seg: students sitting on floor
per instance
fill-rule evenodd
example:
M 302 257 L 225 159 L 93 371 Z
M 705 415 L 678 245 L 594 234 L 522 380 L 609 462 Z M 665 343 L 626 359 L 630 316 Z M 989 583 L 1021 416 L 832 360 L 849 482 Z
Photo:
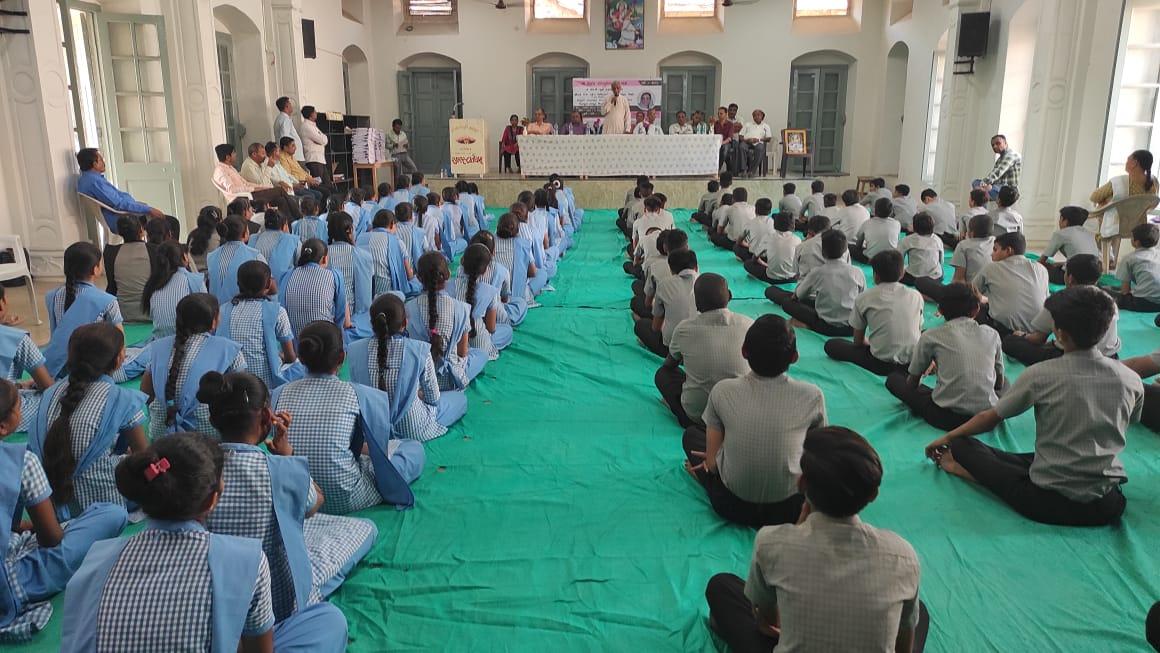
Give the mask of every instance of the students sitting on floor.
M 759 198 L 754 206 L 755 216 L 749 223 L 740 238 L 736 240 L 733 250 L 736 257 L 743 262 L 749 261 L 754 255 L 752 250 L 755 245 L 765 238 L 766 234 L 773 231 L 773 223 L 770 215 L 772 211 L 772 201 L 768 198 Z
M 296 363 L 297 359 L 292 328 L 286 309 L 278 302 L 276 284 L 267 265 L 259 261 L 248 261 L 239 268 L 238 275 L 239 294 L 221 307 L 215 334 L 240 344 L 246 371 L 262 380 L 267 388 L 273 389 L 303 374 L 299 365 L 288 369 L 285 365 Z
M 895 218 L 891 217 L 893 206 L 891 200 L 886 198 L 881 198 L 875 202 L 873 216 L 859 227 L 855 240 L 850 245 L 851 258 L 863 263 L 867 263 L 880 252 L 890 249 L 896 250 L 899 242 L 900 232 L 900 224 Z
M 423 287 L 423 293 L 406 302 L 409 336 L 430 343 L 430 352 L 437 371 L 441 390 L 462 390 L 482 371 L 488 361 L 487 351 L 470 346 L 471 308 L 465 303 L 453 298 L 447 291 L 450 275 L 448 261 L 439 252 L 429 252 L 419 259 L 416 273 Z
M 1054 330 L 1054 324 L 1050 312 L 1044 307 L 1032 321 L 1032 332 L 1016 331 L 1002 339 L 1004 352 L 1011 357 L 1028 366 L 1046 360 L 1063 356 L 1062 346 L 1059 340 L 1048 341 Z M 1078 254 L 1069 258 L 1065 275 L 1066 287 L 1081 286 L 1094 286 L 1102 274 L 1102 266 L 1098 256 L 1091 254 Z M 1113 310 L 1112 320 L 1102 339 L 1097 343 L 1096 350 L 1109 357 L 1117 357 L 1121 345 L 1118 333 L 1118 310 Z
M 923 298 L 919 293 L 899 283 L 903 273 L 903 255 L 894 249 L 877 253 L 871 261 L 875 285 L 858 296 L 855 300 L 849 322 L 853 330 L 853 342 L 842 339 L 830 339 L 825 344 L 824 351 L 831 358 L 856 364 L 878 375 L 884 376 L 907 365 L 920 334 L 923 318 Z
M 934 189 L 928 188 L 921 192 L 920 197 L 924 210 L 930 214 L 934 220 L 934 234 L 941 238 L 948 247 L 954 247 L 957 243 L 957 221 L 954 205 L 940 198 Z
M 798 284 L 792 293 L 773 286 L 766 290 L 766 297 L 778 304 L 793 318 L 790 324 L 811 329 L 828 336 L 850 336 L 854 334 L 849 322 L 855 299 L 866 287 L 864 272 L 842 259 L 847 250 L 845 235 L 835 229 L 830 229 L 821 235 L 822 252 L 826 259 L 824 264 L 810 271 Z
M 798 360 L 795 333 L 782 317 L 770 314 L 758 318 L 748 330 L 741 345 L 741 353 L 752 370 L 744 376 L 721 380 L 711 389 L 702 418 L 706 427 L 691 426 L 685 430 L 682 443 L 686 458 L 685 468 L 704 488 L 714 511 L 726 520 L 753 528 L 794 522 L 801 513 L 803 500 L 797 481 L 803 441 L 809 429 L 826 425 L 825 401 L 821 390 L 816 385 L 791 379 L 786 372 Z
M 1109 291 L 1116 298 L 1117 304 L 1123 310 L 1146 312 L 1160 312 L 1160 251 L 1156 248 L 1160 235 L 1160 227 L 1150 222 L 1133 227 L 1131 240 L 1134 251 L 1123 256 L 1116 268 L 1116 277 L 1121 283 L 1120 289 Z
M 807 498 L 797 525 L 772 526 L 758 531 L 747 581 L 727 572 L 711 577 L 705 593 L 709 608 L 709 626 L 736 652 L 767 652 L 774 648 L 795 651 L 892 651 L 922 653 L 930 621 L 924 606 L 918 598 L 920 567 L 914 548 L 897 534 L 862 522 L 856 514 L 877 497 L 883 474 L 881 461 L 871 445 L 857 433 L 843 427 L 813 428 L 804 438 L 798 486 Z
M 370 255 L 373 264 L 372 279 L 372 296 L 377 297 L 391 290 L 401 293 L 405 296 L 413 296 L 419 292 L 421 286 L 414 276 L 410 253 L 405 249 L 399 234 L 399 226 L 395 213 L 390 210 L 381 209 L 375 212 L 372 222 L 372 229 L 358 238 L 356 247 Z
M 209 292 L 215 296 L 221 305 L 229 301 L 238 294 L 237 279 L 237 270 L 244 263 L 253 259 L 267 262 L 260 252 L 247 244 L 250 237 L 246 221 L 236 215 L 229 215 L 222 224 L 224 229 L 221 245 L 207 255 L 207 285 Z
M 128 322 L 148 322 L 149 318 L 143 309 L 141 302 L 142 293 L 149 277 L 156 252 L 156 246 L 145 242 L 145 231 L 141 220 L 136 216 L 122 216 L 117 221 L 118 233 L 124 240 L 123 244 L 107 246 L 104 253 L 106 285 L 106 292 L 116 297 L 123 319 Z
M 728 250 L 732 250 L 737 241 L 744 235 L 750 224 L 756 217 L 755 207 L 747 202 L 748 195 L 746 188 L 739 187 L 733 191 L 733 203 L 723 215 L 717 227 L 717 234 L 709 238 L 714 244 Z
M 662 230 L 675 228 L 671 213 L 664 211 L 661 199 L 655 195 L 646 198 L 643 203 L 644 213 L 633 222 L 629 252 L 634 253 L 639 249 L 642 236 L 651 228 L 656 227 Z
M 48 292 L 45 298 L 50 332 L 50 340 L 44 351 L 46 369 L 53 378 L 60 378 L 68 374 L 67 361 L 70 355 L 70 340 L 73 332 L 81 326 L 96 322 L 104 322 L 114 326 L 123 333 L 122 317 L 116 297 L 96 288 L 91 282 L 102 273 L 101 253 L 95 244 L 84 242 L 77 242 L 66 248 L 63 258 L 64 285 Z
M 822 245 L 821 234 L 830 229 L 830 219 L 824 215 L 815 215 L 809 219 L 805 238 L 797 248 L 794 255 L 795 276 L 799 280 L 804 279 L 811 270 L 824 264 L 826 259 L 822 251 Z M 842 261 L 850 262 L 848 250 L 842 254 Z
M 958 218 L 958 234 L 960 239 L 970 237 L 971 231 L 969 226 L 971 219 L 978 215 L 988 215 L 988 208 L 987 207 L 988 199 L 986 191 L 979 189 L 973 189 L 968 196 L 968 208 L 967 212 Z
M 730 192 L 723 194 L 717 208 L 713 211 L 710 222 L 706 229 L 709 235 L 711 241 L 718 234 L 718 229 L 734 202 L 733 196 Z
M 1013 186 L 1005 186 L 999 190 L 997 201 L 997 208 L 990 213 L 993 224 L 993 235 L 997 236 L 1006 233 L 1023 231 L 1024 220 L 1020 214 L 1012 208 L 1019 198 L 1018 192 Z
M 313 238 L 325 239 L 327 226 L 324 217 L 320 217 L 320 208 L 318 202 L 312 198 L 307 197 L 303 199 L 300 205 L 303 216 L 291 224 L 291 232 L 303 241 Z
M 298 236 L 290 233 L 288 219 L 284 214 L 277 210 L 269 209 L 264 213 L 264 230 L 250 239 L 249 245 L 260 252 L 269 265 L 273 278 L 279 279 L 293 268 L 299 255 L 302 242 Z
M 674 330 L 680 322 L 696 313 L 693 288 L 698 275 L 697 257 L 694 251 L 686 249 L 669 254 L 668 263 L 672 276 L 657 283 L 651 307 L 653 318 L 637 320 L 634 329 L 635 333 L 645 347 L 657 355 L 666 358 L 669 352 L 668 345 Z
M 802 201 L 796 194 L 796 185 L 793 183 L 785 183 L 783 186 L 783 196 L 778 202 L 778 213 L 791 213 L 795 218 L 802 214 L 804 206 Z
M 886 388 L 914 412 L 936 428 L 948 430 L 963 424 L 974 414 L 993 406 L 1005 382 L 1000 338 L 994 330 L 978 323 L 975 318 L 980 308 L 980 299 L 974 287 L 964 283 L 954 283 L 947 286 L 939 299 L 938 308 L 946 323 L 922 333 L 913 351 L 907 373 L 893 372 L 886 380 Z M 931 372 L 933 362 L 936 381 L 933 391 L 921 383 L 921 377 Z
M 624 232 L 627 237 L 631 237 L 634 230 L 634 222 L 641 217 L 645 211 L 644 201 L 654 193 L 654 185 L 646 178 L 644 183 L 639 185 L 637 190 L 638 196 L 627 206 L 625 215 L 626 219 Z
M 631 260 L 624 262 L 623 267 L 626 274 L 635 277 L 634 283 L 643 283 L 644 277 L 644 265 L 646 261 L 659 257 L 658 240 L 663 231 L 660 226 L 650 226 L 641 236 L 635 245 L 635 249 L 630 252 Z
M 822 213 L 825 206 L 824 200 L 825 192 L 825 183 L 820 179 L 815 179 L 811 184 L 811 194 L 803 203 L 801 213 L 798 214 L 798 221 L 803 222 L 809 218 Z
M 483 350 L 490 360 L 498 360 L 500 351 L 510 345 L 513 339 L 513 330 L 511 325 L 497 322 L 499 313 L 504 311 L 500 297 L 501 289 L 489 282 L 492 254 L 486 245 L 478 244 L 468 246 L 460 260 L 459 273 L 451 284 L 450 293 L 454 298 L 468 305 L 471 322 L 469 333 L 469 347 Z
M 842 193 L 841 198 L 843 206 L 835 211 L 831 218 L 831 228 L 838 230 L 845 236 L 848 243 L 856 242 L 858 233 L 863 223 L 870 219 L 870 214 L 866 207 L 859 204 L 857 192 L 853 190 L 847 190 Z
M 941 285 L 944 272 L 943 268 L 944 244 L 941 239 L 933 235 L 934 221 L 928 212 L 923 211 L 913 217 L 913 232 L 902 239 L 899 245 L 899 252 L 906 257 L 906 271 L 901 280 L 905 284 L 916 287 L 918 278 Z
M 871 211 L 879 199 L 892 199 L 892 194 L 883 178 L 879 177 L 870 180 L 869 184 L 870 190 L 860 199 L 860 203 Z
M 991 234 L 992 226 L 990 215 L 980 214 L 970 218 L 968 237 L 960 240 L 955 248 L 950 261 L 950 265 L 954 271 L 951 283 L 965 283 L 974 284 L 976 278 L 983 268 L 991 262 L 991 255 L 993 250 L 994 238 Z M 914 286 L 925 296 L 938 302 L 945 287 L 940 280 L 917 278 Z
M 754 256 L 744 263 L 745 270 L 754 277 L 771 284 L 791 283 L 797 281 L 796 266 L 796 255 L 803 241 L 794 232 L 795 221 L 792 213 L 777 213 L 773 219 L 773 230 L 766 233 L 753 249 Z M 817 216 L 823 220 L 825 216 Z
M 1059 210 L 1058 230 L 1053 233 L 1046 248 L 1037 260 L 1048 270 L 1050 284 L 1064 284 L 1064 271 L 1068 260 L 1079 254 L 1090 254 L 1098 256 L 1099 252 L 1094 235 L 1083 226 L 1088 217 L 1088 211 L 1078 206 L 1066 206 Z M 1051 258 L 1057 252 L 1063 254 L 1065 263 L 1053 262 Z
M 1055 334 L 1063 346 L 1064 356 L 1035 365 L 1024 371 L 993 408 L 978 413 L 970 421 L 928 444 L 925 452 L 944 471 L 981 484 L 1023 516 L 1042 523 L 1079 526 L 1094 526 L 1118 523 L 1127 503 L 1119 486 L 1128 480 L 1118 455 L 1125 448 L 1125 432 L 1142 414 L 1144 391 L 1139 376 L 1119 362 L 1108 358 L 1095 349 L 1111 322 L 1115 306 L 1109 295 L 1092 286 L 1069 287 L 1051 296 L 1045 304 L 1055 323 Z M 995 449 L 970 436 L 995 430 L 1002 421 L 1034 407 L 1036 426 L 1035 453 L 1014 454 Z
M 918 211 L 917 204 L 914 199 L 910 196 L 910 187 L 905 184 L 897 184 L 894 189 L 892 201 L 892 217 L 899 221 L 902 232 L 909 233 L 913 231 L 913 218 Z
M 628 227 L 628 215 L 629 207 L 636 201 L 641 198 L 641 187 L 646 184 L 650 184 L 648 176 L 637 176 L 636 183 L 632 189 L 626 192 L 624 204 L 618 211 L 618 217 L 616 221 L 617 227 L 627 236 L 631 233 Z
M 373 296 L 374 263 L 371 254 L 355 246 L 355 229 L 352 217 L 345 212 L 335 212 L 327 217 L 328 225 L 329 244 L 327 252 L 328 268 L 339 273 L 344 287 L 345 309 L 349 322 L 350 336 L 355 338 L 368 337 L 372 334 L 369 319 L 369 309 Z
M 342 275 L 336 270 L 329 267 L 328 248 L 322 240 L 310 239 L 303 243 L 297 267 L 278 282 L 279 303 L 284 307 L 296 338 L 306 326 L 315 321 L 322 320 L 331 321 L 343 329 L 352 326 L 347 311 L 347 303 Z
M 682 321 L 674 330 L 669 343 L 669 353 L 665 361 L 655 374 L 654 381 L 664 400 L 682 427 L 704 423 L 700 420 L 710 392 L 719 381 L 744 375 L 748 370 L 740 345 L 753 322 L 751 318 L 728 310 L 727 306 L 732 297 L 726 280 L 718 274 L 707 273 L 699 276 L 694 284 L 694 297 L 697 314 Z
M 712 212 L 713 212 L 720 200 L 721 193 L 720 188 L 720 183 L 716 180 L 710 180 L 707 185 L 707 191 L 700 199 L 697 210 L 692 214 L 691 219 L 703 225 L 708 225 L 711 219 Z
M 1031 331 L 1031 321 L 1039 312 L 1048 294 L 1048 275 L 1043 266 L 1025 257 L 1026 241 L 1021 232 L 1009 232 L 996 237 L 992 251 L 992 262 L 983 268 L 976 277 L 975 283 L 982 294 L 986 305 L 979 318 L 980 322 L 992 326 L 1004 336 L 1015 330 Z
M 101 541 L 92 547 L 65 594 L 61 650 L 70 653 L 101 649 L 97 642 L 131 642 L 134 651 L 281 650 L 304 650 L 332 653 L 344 650 L 347 642 L 346 618 L 337 606 L 323 602 L 299 610 L 275 627 L 270 564 L 258 540 L 211 534 L 203 526 L 222 495 L 223 453 L 215 440 L 194 432 L 165 437 L 127 457 L 116 469 L 116 490 L 138 505 L 150 519 L 145 528 L 130 538 Z
M 223 374 L 211 372 L 200 379 L 197 399 L 209 406 L 211 422 L 220 434 L 224 461 L 220 499 L 204 524 L 209 532 L 259 540 L 270 565 L 274 621 L 281 622 L 291 615 L 325 599 L 341 585 L 347 574 L 364 558 L 377 538 L 377 527 L 368 519 L 316 514 L 325 498 L 311 477 L 306 459 L 296 456 L 288 438 L 291 419 L 288 413 L 274 413 L 270 407 L 269 392 L 263 381 L 246 372 Z
M 18 422 L 14 431 L 26 432 L 31 421 L 36 415 L 43 392 L 53 386 L 54 380 L 47 370 L 44 356 L 27 331 L 18 328 L 19 318 L 9 311 L 4 286 L 0 284 L 0 379 L 6 379 L 15 384 L 19 391 L 18 402 L 23 421 Z M 21 380 L 26 372 L 31 378 L 25 381 Z M 171 243 L 172 248 L 181 247 L 175 243 Z

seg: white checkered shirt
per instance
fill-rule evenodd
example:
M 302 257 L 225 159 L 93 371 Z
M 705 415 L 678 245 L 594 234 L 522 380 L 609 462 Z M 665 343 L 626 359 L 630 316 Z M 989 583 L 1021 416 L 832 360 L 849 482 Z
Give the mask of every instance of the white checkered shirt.
M 267 356 L 262 319 L 263 302 L 256 300 L 244 300 L 235 305 L 231 313 L 230 326 L 231 339 L 242 347 L 241 353 L 245 361 L 245 369 L 262 380 L 268 387 L 272 387 L 272 376 Z M 293 341 L 293 334 L 288 316 L 284 308 L 279 307 L 275 328 L 275 338 L 280 343 Z
M 202 333 L 191 336 L 186 342 L 185 353 L 179 366 L 175 394 L 170 400 L 175 401 L 181 396 L 191 367 L 210 334 Z M 167 430 L 166 419 L 167 407 L 156 399 L 149 404 L 150 439 L 155 440 L 164 436 Z M 211 425 L 208 406 L 200 403 L 195 411 L 196 431 L 220 439 L 218 431 Z M 247 362 L 240 350 L 227 369 L 218 371 L 225 373 L 247 369 Z M 165 379 L 153 379 L 155 392 L 159 394 L 165 385 Z M 171 365 L 173 358 L 171 354 L 167 368 Z M 200 383 L 200 379 L 194 379 L 193 383 Z
M 313 321 L 333 321 L 337 296 L 337 290 L 334 278 L 329 270 L 320 266 L 316 267 L 303 266 L 295 269 L 286 278 L 285 307 L 295 338 L 299 335 L 303 329 Z
M 415 397 L 411 402 L 404 417 L 396 426 L 395 436 L 422 441 L 429 441 L 446 433 L 447 429 L 436 421 L 437 405 L 440 395 L 438 380 L 432 359 L 428 355 L 424 360 L 424 368 L 420 378 L 419 389 L 423 398 Z M 402 339 L 388 339 L 388 353 L 386 369 L 380 371 L 379 376 L 383 382 L 382 389 L 393 396 L 395 392 L 402 363 L 404 345 Z M 378 339 L 371 340 L 368 350 L 368 368 L 373 371 L 379 369 Z
M 115 325 L 123 323 L 123 318 L 120 309 L 121 308 L 114 297 L 110 302 L 101 312 L 93 322 L 99 322 L 103 321 Z M 53 314 L 54 322 L 58 324 L 62 320 L 65 313 L 65 305 L 66 293 L 63 289 L 55 295 L 55 300 L 53 306 Z M 85 282 L 79 282 L 75 284 L 78 296 L 84 286 L 95 287 L 92 283 Z

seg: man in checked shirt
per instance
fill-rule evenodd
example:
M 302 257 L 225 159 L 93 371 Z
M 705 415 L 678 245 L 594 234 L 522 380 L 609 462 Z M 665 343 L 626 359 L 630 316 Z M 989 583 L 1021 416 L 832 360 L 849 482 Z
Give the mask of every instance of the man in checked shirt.
M 981 189 L 988 193 L 992 200 L 997 199 L 999 190 L 1006 186 L 1019 188 L 1022 165 L 1022 159 L 1020 155 L 1010 148 L 1004 135 L 999 134 L 992 137 L 991 146 L 994 153 L 998 155 L 992 170 L 984 179 L 977 179 L 972 182 L 972 187 Z

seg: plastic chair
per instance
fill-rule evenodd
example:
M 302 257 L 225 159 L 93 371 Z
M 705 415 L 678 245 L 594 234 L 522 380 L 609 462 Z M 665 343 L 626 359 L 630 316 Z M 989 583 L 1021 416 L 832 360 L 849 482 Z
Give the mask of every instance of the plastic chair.
M 1148 214 L 1160 204 L 1160 199 L 1156 195 L 1145 194 L 1130 196 L 1107 204 L 1090 212 L 1089 218 L 1095 218 L 1097 243 L 1100 250 L 1101 261 L 1105 270 L 1109 270 L 1119 259 L 1119 249 L 1121 238 L 1131 238 L 1131 231 L 1135 226 L 1145 223 L 1148 219 Z M 1119 234 L 1114 237 L 1106 238 L 1099 236 L 1102 226 L 1104 215 L 1109 209 L 1115 209 L 1118 217 Z
M 14 263 L 0 263 L 0 282 L 22 278 L 26 279 L 26 286 L 36 319 L 36 325 L 43 324 L 39 311 L 39 306 L 28 262 L 19 236 L 14 235 L 0 236 L 0 250 L 9 249 L 13 251 Z
M 211 177 L 211 182 L 215 188 L 224 197 L 226 206 L 235 199 L 242 197 L 253 200 L 253 194 L 248 192 L 234 194 L 228 191 L 217 183 L 217 181 Z
M 103 209 L 119 216 L 128 214 L 108 206 L 86 194 L 78 192 L 78 202 L 82 215 L 85 219 L 89 237 L 89 241 L 96 245 L 103 250 L 106 245 L 118 245 L 123 243 L 123 239 L 117 234 L 110 231 L 103 215 Z

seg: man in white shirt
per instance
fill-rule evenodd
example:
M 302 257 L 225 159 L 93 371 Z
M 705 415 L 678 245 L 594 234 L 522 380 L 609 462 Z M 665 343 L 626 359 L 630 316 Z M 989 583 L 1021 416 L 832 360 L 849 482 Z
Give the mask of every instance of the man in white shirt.
M 220 190 L 229 195 L 227 199 L 231 201 L 241 195 L 247 193 L 251 194 L 253 199 L 265 202 L 270 202 L 286 193 L 280 188 L 274 188 L 270 186 L 251 183 L 243 178 L 234 167 L 236 160 L 236 148 L 229 144 L 221 144 L 215 147 L 215 153 L 218 160 L 212 176 L 213 181 Z
M 677 122 L 670 125 L 668 133 L 671 135 L 691 135 L 695 133 L 692 125 L 687 123 L 687 114 L 683 111 L 678 111 L 676 115 Z
M 293 102 L 290 98 L 283 96 L 276 101 L 276 106 L 279 113 L 275 120 L 273 129 L 274 133 L 274 140 L 279 141 L 284 137 L 289 137 L 295 142 L 297 154 L 296 160 L 303 161 L 304 154 L 301 139 L 292 119 L 293 108 L 294 108 Z
M 772 130 L 769 124 L 764 122 L 765 113 L 759 109 L 752 112 L 753 122 L 745 124 L 740 133 L 740 141 L 743 160 L 750 176 L 754 176 L 760 168 L 761 161 L 765 161 L 768 144 L 772 139 Z
M 242 178 L 255 185 L 269 187 L 280 186 L 289 192 L 292 188 L 293 184 L 285 185 L 274 182 L 265 163 L 266 157 L 266 152 L 263 145 L 255 142 L 250 144 L 247 149 L 248 157 L 242 164 L 240 171 Z
M 657 112 L 655 108 L 650 108 L 643 121 L 639 119 L 633 133 L 639 135 L 664 135 L 663 129 L 657 122 Z M 638 111 L 638 118 L 641 114 Z
M 412 174 L 420 171 L 409 154 L 409 142 L 407 136 L 402 129 L 403 124 L 401 119 L 396 118 L 392 122 L 391 130 L 386 135 L 386 143 L 388 151 L 394 161 L 398 174 Z
M 630 132 L 629 107 L 629 102 L 621 93 L 621 85 L 619 81 L 614 81 L 611 85 L 612 95 L 606 98 L 601 109 L 601 114 L 604 118 L 602 134 L 624 134 Z
M 325 148 L 328 143 L 328 139 L 316 125 L 317 113 L 314 106 L 306 105 L 301 110 L 303 118 L 301 129 L 302 144 L 304 151 L 305 166 L 312 176 L 320 178 L 325 182 L 331 179 L 332 175 L 327 174 Z
M 281 164 L 281 150 L 276 142 L 271 141 L 266 143 L 264 147 L 266 158 L 263 166 L 272 186 L 289 186 L 294 195 L 302 197 L 311 197 L 321 204 L 323 200 L 323 194 L 317 190 L 311 188 L 304 184 L 298 182 Z

